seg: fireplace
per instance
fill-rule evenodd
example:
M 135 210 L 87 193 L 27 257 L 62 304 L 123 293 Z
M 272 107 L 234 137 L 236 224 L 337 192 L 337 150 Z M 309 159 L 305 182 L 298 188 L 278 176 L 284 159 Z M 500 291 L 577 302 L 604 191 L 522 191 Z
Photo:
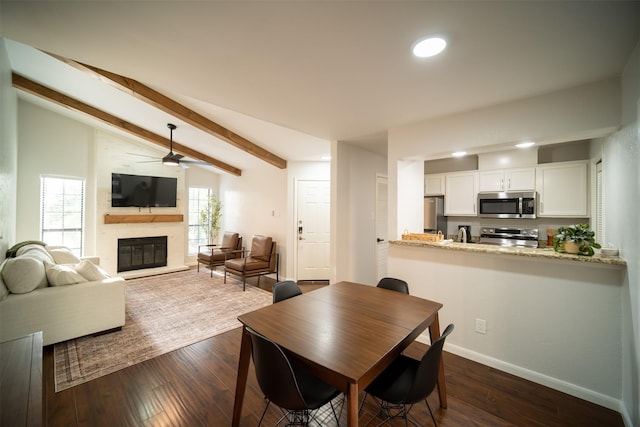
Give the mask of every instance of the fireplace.
M 158 236 L 154 237 L 142 237 L 136 238 L 118 239 L 118 261 L 117 272 L 120 272 L 151 268 L 167 266 L 167 236 Z

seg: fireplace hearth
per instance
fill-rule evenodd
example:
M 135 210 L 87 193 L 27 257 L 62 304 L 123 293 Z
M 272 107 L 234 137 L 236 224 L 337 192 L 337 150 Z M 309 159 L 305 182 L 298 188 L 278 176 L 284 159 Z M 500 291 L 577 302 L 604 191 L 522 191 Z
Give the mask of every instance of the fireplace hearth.
M 118 259 L 117 272 L 122 272 L 150 268 L 167 266 L 167 236 L 157 236 L 153 237 L 142 237 L 136 238 L 118 239 Z

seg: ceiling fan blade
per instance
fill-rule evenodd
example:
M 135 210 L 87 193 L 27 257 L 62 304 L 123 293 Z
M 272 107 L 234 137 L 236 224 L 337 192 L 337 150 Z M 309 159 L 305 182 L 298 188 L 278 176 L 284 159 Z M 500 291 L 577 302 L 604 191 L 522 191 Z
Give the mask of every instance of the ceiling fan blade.
M 127 154 L 137 156 L 145 157 L 150 158 L 157 159 L 159 160 L 160 158 L 156 156 L 151 156 L 142 154 L 134 153 L 127 152 Z

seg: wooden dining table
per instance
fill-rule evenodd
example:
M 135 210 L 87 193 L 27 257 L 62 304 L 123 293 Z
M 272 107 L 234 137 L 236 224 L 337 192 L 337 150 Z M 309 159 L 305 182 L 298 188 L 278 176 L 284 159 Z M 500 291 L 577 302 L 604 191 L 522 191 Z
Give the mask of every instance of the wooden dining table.
M 421 298 L 377 287 L 349 282 L 339 282 L 242 315 L 237 318 L 243 325 L 243 329 L 233 412 L 232 426 L 239 427 L 251 355 L 251 342 L 247 328 L 253 329 L 276 343 L 290 354 L 308 366 L 315 375 L 343 392 L 346 397 L 348 427 L 358 426 L 358 393 L 368 385 L 428 327 L 432 343 L 440 336 L 438 313 L 443 304 Z M 441 362 L 437 386 L 441 408 L 446 408 L 447 404 L 444 377 L 444 368 Z

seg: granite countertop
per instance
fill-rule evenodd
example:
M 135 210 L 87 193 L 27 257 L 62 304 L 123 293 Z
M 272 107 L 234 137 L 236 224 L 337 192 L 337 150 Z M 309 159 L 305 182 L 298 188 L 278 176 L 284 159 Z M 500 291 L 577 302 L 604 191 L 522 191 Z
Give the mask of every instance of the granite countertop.
M 437 248 L 446 250 L 493 254 L 500 254 L 536 258 L 555 259 L 559 260 L 611 265 L 614 266 L 627 266 L 626 261 L 620 257 L 605 257 L 598 254 L 591 257 L 561 253 L 554 251 L 552 247 L 542 248 L 534 248 L 508 247 L 475 243 L 462 243 L 458 242 L 440 243 L 412 240 L 391 240 L 389 244 L 405 246 Z

